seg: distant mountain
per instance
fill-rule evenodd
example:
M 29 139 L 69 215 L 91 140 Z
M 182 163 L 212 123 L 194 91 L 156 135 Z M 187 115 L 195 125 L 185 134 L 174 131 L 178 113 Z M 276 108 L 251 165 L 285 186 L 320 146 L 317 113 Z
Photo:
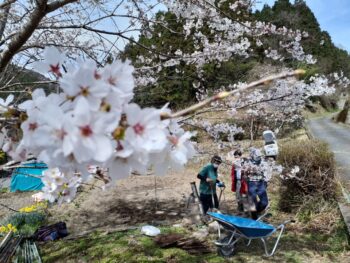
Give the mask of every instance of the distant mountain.
M 49 79 L 39 73 L 32 70 L 20 68 L 14 65 L 9 65 L 8 69 L 0 74 L 0 89 L 7 92 L 0 92 L 0 97 L 7 97 L 8 94 L 12 92 L 12 93 L 21 92 L 29 89 L 31 90 L 35 88 L 43 88 L 46 90 L 55 90 L 56 86 L 53 84 L 49 84 L 43 83 L 39 84 L 35 84 L 35 82 L 43 82 L 50 81 Z M 25 98 L 29 97 L 29 94 L 24 94 L 21 98 Z M 6 89 L 3 88 L 6 86 Z
M 304 0 L 295 0 L 294 5 L 288 0 L 277 0 L 272 7 L 266 4 L 261 11 L 256 11 L 254 15 L 256 18 L 262 21 L 270 22 L 278 26 L 285 26 L 290 29 L 305 31 L 309 33 L 309 37 L 302 41 L 302 45 L 306 53 L 312 54 L 317 60 L 314 71 L 317 72 L 327 74 L 335 72 L 343 71 L 346 77 L 350 77 L 350 58 L 349 54 L 345 49 L 333 43 L 331 38 L 327 31 L 322 30 L 315 16 Z

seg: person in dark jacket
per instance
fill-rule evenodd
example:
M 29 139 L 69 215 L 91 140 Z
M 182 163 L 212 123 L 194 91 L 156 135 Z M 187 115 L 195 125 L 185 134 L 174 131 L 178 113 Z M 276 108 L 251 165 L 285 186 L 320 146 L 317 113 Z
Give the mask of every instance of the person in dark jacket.
M 211 160 L 211 162 L 204 167 L 202 169 L 197 176 L 198 179 L 200 179 L 200 187 L 199 185 L 200 198 L 203 208 L 203 212 L 206 214 L 209 208 L 218 208 L 219 204 L 218 203 L 218 199 L 216 193 L 216 184 L 219 183 L 217 170 L 222 161 L 221 157 L 217 155 L 214 155 Z
M 251 213 L 253 219 L 257 219 L 259 214 L 263 212 L 267 207 L 269 202 L 267 193 L 266 188 L 266 184 L 264 172 L 261 169 L 261 161 L 262 163 L 261 153 L 259 149 L 252 149 L 250 156 L 249 165 L 248 163 L 249 169 L 246 171 L 248 183 L 248 192 L 254 203 L 255 203 L 256 211 Z

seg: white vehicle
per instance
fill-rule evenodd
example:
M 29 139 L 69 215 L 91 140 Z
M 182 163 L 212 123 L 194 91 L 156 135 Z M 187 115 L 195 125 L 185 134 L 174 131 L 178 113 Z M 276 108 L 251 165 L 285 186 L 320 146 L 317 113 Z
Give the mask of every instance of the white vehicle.
M 263 132 L 263 137 L 265 142 L 264 149 L 266 158 L 267 157 L 273 157 L 275 160 L 278 154 L 278 147 L 276 138 L 274 133 L 270 130 L 267 130 Z

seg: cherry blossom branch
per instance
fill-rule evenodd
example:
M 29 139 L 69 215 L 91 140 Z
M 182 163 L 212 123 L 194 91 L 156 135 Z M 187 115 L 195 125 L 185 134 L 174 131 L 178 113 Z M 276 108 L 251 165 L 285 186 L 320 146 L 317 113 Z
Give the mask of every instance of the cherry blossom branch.
M 295 95 L 295 93 L 291 93 L 293 92 L 290 93 L 276 97 L 260 100 L 255 102 L 249 103 L 236 107 L 235 106 L 236 111 L 238 109 L 242 109 L 259 104 L 260 103 L 269 102 L 279 100 Z M 199 112 L 195 112 L 193 115 L 185 117 L 177 122 L 182 123 L 189 119 L 193 118 L 199 115 L 210 112 L 223 112 L 229 110 L 229 107 L 222 108 L 218 108 L 215 106 L 207 108 L 204 110 Z M 185 124 L 188 125 L 188 123 Z
M 57 84 L 57 81 L 55 80 L 51 80 L 47 81 L 43 81 L 25 82 L 20 82 L 16 83 L 8 84 L 0 88 L 0 90 L 6 89 L 12 87 L 19 86 L 34 85 L 51 84 Z M 24 92 L 28 92 L 26 91 L 0 91 L 1 92 L 6 92 L 10 93 L 13 92 L 17 93 Z
M 218 11 L 218 13 L 224 14 L 223 15 L 227 18 L 228 18 L 232 20 L 234 20 L 232 17 L 223 10 L 219 8 L 213 4 L 208 1 L 206 1 L 204 2 L 213 8 Z M 245 24 L 243 23 L 238 20 L 235 20 L 235 23 L 236 22 L 242 26 L 245 27 L 250 28 Z
M 47 13 L 53 12 L 54 11 L 68 4 L 79 1 L 77 0 L 58 0 L 56 1 L 51 3 L 47 5 Z
M 296 94 L 293 93 L 290 93 L 276 97 L 265 99 L 250 103 L 245 104 L 236 108 L 237 109 L 243 109 L 248 107 L 253 106 L 260 103 L 269 102 L 279 100 L 283 100 L 285 98 L 289 97 Z
M 215 101 L 221 100 L 239 93 L 245 90 L 262 85 L 266 85 L 275 80 L 282 79 L 290 77 L 297 77 L 297 76 L 305 74 L 305 70 L 299 69 L 297 70 L 278 74 L 269 76 L 265 78 L 250 83 L 235 90 L 229 91 L 224 91 L 217 94 L 213 96 L 186 109 L 177 112 L 173 114 L 165 114 L 165 112 L 162 116 L 163 119 L 171 119 L 180 117 L 185 116 L 202 108 L 211 103 Z
M 52 12 L 70 3 L 76 2 L 78 0 L 58 0 L 53 2 L 48 5 L 47 0 L 42 0 L 40 1 L 36 1 L 37 4 L 33 12 L 29 18 L 28 21 L 10 42 L 7 47 L 2 53 L 0 57 L 0 71 L 3 71 L 6 66 L 11 60 L 13 57 L 27 41 L 32 35 L 42 20 L 47 14 Z

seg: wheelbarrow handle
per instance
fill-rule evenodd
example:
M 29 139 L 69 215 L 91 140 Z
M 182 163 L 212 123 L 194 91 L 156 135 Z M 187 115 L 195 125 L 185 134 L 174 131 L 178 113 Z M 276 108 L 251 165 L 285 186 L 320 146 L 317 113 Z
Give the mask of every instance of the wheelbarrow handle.
M 283 223 L 278 226 L 278 228 L 284 227 L 285 225 L 291 223 L 295 223 L 296 222 L 295 219 L 290 219 L 283 222 Z

